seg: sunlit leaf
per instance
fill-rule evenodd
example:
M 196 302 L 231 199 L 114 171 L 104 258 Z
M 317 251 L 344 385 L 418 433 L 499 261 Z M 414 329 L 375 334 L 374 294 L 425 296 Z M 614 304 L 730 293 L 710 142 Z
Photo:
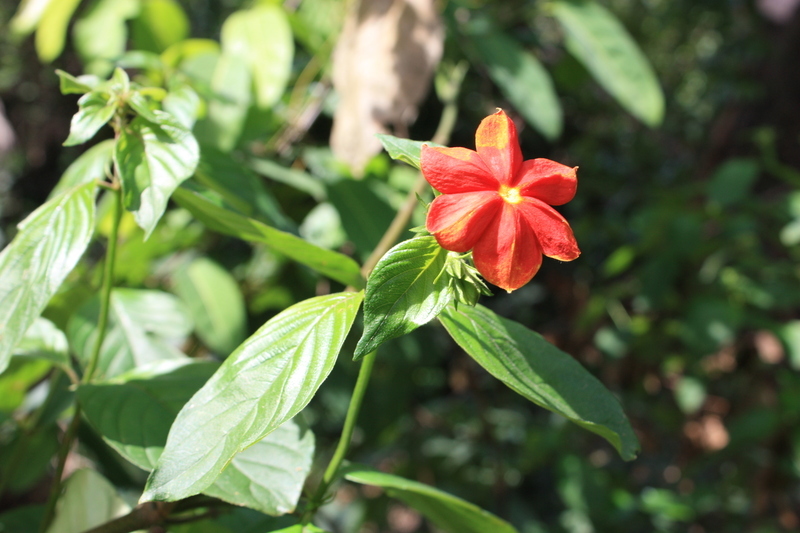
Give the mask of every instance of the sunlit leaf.
M 13 355 L 18 356 L 46 359 L 60 365 L 67 366 L 71 365 L 68 350 L 67 336 L 46 318 L 38 317 L 28 329 L 23 337 L 13 350 Z
M 649 62 L 625 28 L 613 14 L 594 0 L 554 0 L 551 5 L 553 14 L 565 31 L 567 50 L 584 64 L 598 82 L 628 111 L 647 125 L 654 127 L 662 122 L 664 111 L 664 98 L 661 88 Z
M 171 45 L 181 41 L 187 37 L 189 32 L 189 20 L 179 3 L 174 0 L 144 0 L 139 15 L 132 22 L 132 38 L 137 48 L 158 53 L 162 52 Z
M 72 189 L 42 205 L 21 223 L 19 232 L 13 240 L 0 254 L 0 348 L 0 372 L 6 368 L 13 349 L 39 315 L 83 254 L 90 241 L 95 225 L 95 184 L 89 183 Z
M 113 67 L 112 61 L 121 56 L 125 51 L 128 35 L 126 20 L 136 16 L 140 8 L 140 0 L 98 0 L 90 5 L 76 22 L 73 30 L 75 47 L 81 58 L 87 66 L 86 71 L 105 76 Z
M 35 44 L 38 57 L 44 63 L 50 63 L 62 53 L 65 43 L 67 29 L 73 14 L 81 0 L 57 0 L 48 3 L 38 23 L 35 39 Z
M 421 149 L 423 145 L 434 146 L 443 146 L 441 145 L 427 141 L 414 141 L 400 138 L 385 134 L 377 134 L 378 138 L 391 158 L 397 160 L 404 162 L 418 169 L 420 168 L 420 159 Z
M 356 483 L 377 486 L 383 488 L 389 496 L 399 499 L 425 516 L 440 528 L 449 533 L 516 533 L 516 528 L 494 515 L 464 500 L 428 485 L 364 467 L 354 465 L 346 468 L 345 478 Z
M 158 124 L 147 121 L 142 118 L 136 118 L 120 134 L 115 147 L 114 160 L 119 172 L 122 184 L 124 206 L 133 213 L 137 222 L 145 232 L 145 238 L 151 234 L 163 214 L 169 199 L 175 189 L 195 171 L 199 158 L 199 147 L 193 135 L 170 115 L 160 111 L 153 111 L 159 120 Z
M 73 187 L 81 184 L 97 181 L 105 181 L 110 174 L 114 143 L 110 138 L 98 143 L 87 150 L 74 161 L 67 168 L 59 181 L 51 192 L 48 198 L 52 198 Z
M 448 287 L 449 276 L 443 274 L 447 251 L 441 248 L 432 235 L 405 241 L 397 245 L 384 255 L 368 278 L 364 306 L 364 333 L 357 346 L 353 357 L 357 359 L 372 351 L 388 340 L 408 333 L 433 319 L 454 299 Z
M 611 443 L 625 460 L 634 460 L 639 449 L 639 443 L 617 399 L 592 375 L 573 358 L 555 347 L 538 334 L 513 321 L 502 318 L 483 306 L 479 305 L 473 308 L 465 306 L 456 311 L 451 307 L 440 315 L 440 319 L 451 336 L 466 352 L 491 374 L 523 397 L 547 409 L 560 414 L 575 423 L 603 437 Z
M 110 100 L 108 95 L 98 90 L 94 90 L 87 93 L 78 100 L 79 110 L 73 117 L 71 121 L 70 133 L 63 145 L 70 146 L 84 143 L 91 139 L 97 132 L 102 127 L 112 118 L 117 108 L 115 102 Z
M 363 297 L 363 293 L 337 293 L 306 300 L 288 308 L 270 320 L 226 359 L 218 371 L 181 411 L 171 429 L 166 446 L 157 466 L 151 475 L 141 500 L 177 500 L 203 491 L 215 481 L 227 464 L 235 455 L 263 438 L 300 411 L 312 398 L 331 370 L 354 319 Z

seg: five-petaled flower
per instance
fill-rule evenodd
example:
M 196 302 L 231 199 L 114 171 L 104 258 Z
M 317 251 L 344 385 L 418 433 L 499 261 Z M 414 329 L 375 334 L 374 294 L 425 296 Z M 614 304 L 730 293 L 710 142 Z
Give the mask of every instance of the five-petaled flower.
M 566 204 L 574 197 L 577 186 L 576 169 L 545 159 L 523 160 L 514 123 L 500 110 L 482 121 L 476 132 L 476 151 L 458 147 L 450 148 L 423 146 L 421 156 L 421 169 L 427 181 L 442 194 L 433 201 L 427 216 L 427 229 L 445 249 L 462 253 L 472 250 L 475 266 L 486 280 L 510 292 L 529 282 L 541 267 L 542 254 L 564 261 L 569 261 L 579 257 L 580 251 L 568 222 L 550 206 Z

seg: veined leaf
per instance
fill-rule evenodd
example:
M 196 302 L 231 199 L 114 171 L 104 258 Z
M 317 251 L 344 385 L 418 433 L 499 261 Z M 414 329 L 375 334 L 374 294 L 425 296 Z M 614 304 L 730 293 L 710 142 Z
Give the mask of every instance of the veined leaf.
M 290 26 L 286 14 L 278 5 L 261 4 L 249 9 L 235 12 L 224 22 L 221 32 L 221 42 L 223 54 L 238 56 L 245 59 L 252 74 L 256 92 L 256 100 L 259 107 L 269 108 L 279 100 L 289 80 L 294 52 L 294 43 Z
M 363 297 L 363 293 L 338 293 L 310 299 L 291 306 L 270 320 L 226 359 L 218 371 L 181 411 L 171 429 L 164 452 L 149 479 L 141 501 L 158 500 L 174 501 L 204 491 L 217 479 L 225 466 L 235 455 L 263 438 L 300 411 L 312 398 L 331 370 L 354 319 Z
M 536 56 L 522 48 L 516 41 L 500 32 L 492 31 L 479 35 L 475 35 L 470 41 L 489 74 L 505 96 L 531 125 L 549 140 L 554 140 L 561 134 L 563 123 L 562 109 L 551 78 Z
M 340 253 L 318 247 L 294 235 L 278 230 L 251 218 L 246 217 L 235 212 L 216 205 L 198 194 L 179 187 L 172 197 L 180 205 L 188 210 L 197 218 L 212 230 L 237 237 L 248 241 L 264 243 L 272 249 L 335 280 L 359 289 L 365 285 L 357 264 L 353 259 Z
M 423 145 L 434 146 L 443 146 L 432 142 L 422 141 L 415 141 L 403 139 L 386 134 L 376 134 L 378 138 L 391 158 L 397 160 L 404 162 L 420 170 L 420 165 L 421 149 Z
M 20 224 L 20 230 L 14 239 L 0 254 L 0 348 L 0 372 L 6 368 L 13 349 L 39 315 L 83 254 L 90 241 L 95 225 L 95 183 L 89 183 L 74 188 L 40 206 Z
M 345 478 L 355 483 L 378 486 L 386 490 L 389 496 L 399 499 L 425 516 L 440 528 L 450 533 L 518 533 L 513 526 L 494 515 L 464 500 L 425 484 L 371 469 L 354 465 L 346 468 Z
M 664 97 L 657 79 L 647 59 L 624 27 L 613 14 L 594 0 L 554 0 L 551 5 L 552 12 L 566 32 L 566 45 L 569 52 L 582 62 L 600 84 L 628 111 L 648 126 L 655 127 L 662 122 L 664 111 Z
M 206 345 L 219 355 L 227 356 L 246 338 L 246 311 L 244 299 L 236 280 L 221 266 L 207 258 L 198 258 L 173 274 L 174 290 L 185 303 L 196 325 L 196 332 Z
M 119 172 L 122 183 L 124 206 L 133 213 L 138 224 L 145 232 L 145 239 L 151 234 L 163 214 L 169 199 L 175 189 L 195 171 L 199 158 L 199 147 L 192 133 L 169 114 L 161 111 L 152 111 L 158 119 L 158 125 L 138 117 L 120 134 L 115 147 L 114 160 Z
M 91 147 L 78 157 L 73 163 L 69 165 L 49 196 L 52 198 L 73 187 L 80 184 L 92 182 L 96 180 L 104 180 L 109 175 L 115 141 L 107 139 Z
M 454 299 L 448 287 L 449 276 L 442 275 L 448 251 L 441 248 L 432 235 L 408 240 L 397 245 L 383 256 L 368 279 L 364 305 L 364 333 L 355 350 L 354 358 L 357 359 L 374 350 L 384 342 L 408 333 L 433 319 Z
M 98 90 L 93 90 L 85 94 L 78 100 L 79 110 L 71 119 L 70 133 L 64 144 L 66 147 L 84 143 L 91 139 L 101 127 L 105 125 L 113 116 L 116 110 L 116 105 L 110 99 L 108 95 Z
M 634 460 L 639 449 L 639 443 L 617 399 L 600 382 L 569 355 L 559 350 L 538 334 L 516 322 L 502 318 L 483 306 L 472 308 L 464 306 L 458 311 L 448 307 L 439 317 L 451 336 L 466 352 L 490 373 L 525 398 L 605 438 L 616 448 L 624 460 Z
M 184 305 L 175 296 L 161 291 L 117 288 L 112 291 L 110 302 L 109 321 L 100 353 L 98 368 L 98 376 L 111 377 L 135 368 L 162 360 L 181 359 L 187 357 L 174 346 L 183 341 L 192 329 L 192 322 Z M 84 364 L 88 363 L 94 348 L 99 317 L 100 302 L 99 295 L 80 307 L 68 323 L 67 336 L 73 349 Z

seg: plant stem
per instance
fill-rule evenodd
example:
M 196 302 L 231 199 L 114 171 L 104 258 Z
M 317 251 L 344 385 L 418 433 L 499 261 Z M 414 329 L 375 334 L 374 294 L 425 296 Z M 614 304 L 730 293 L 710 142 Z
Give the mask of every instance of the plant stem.
M 81 380 L 83 384 L 90 382 L 97 367 L 102 345 L 106 332 L 110 307 L 110 300 L 113 283 L 114 266 L 117 246 L 118 234 L 122 211 L 122 202 L 121 193 L 118 189 L 110 191 L 114 196 L 111 233 L 109 237 L 108 248 L 106 254 L 101 292 L 101 305 L 94 348 L 85 372 Z M 58 453 L 56 468 L 40 531 L 44 533 L 54 518 L 56 505 L 61 493 L 62 478 L 65 464 L 79 427 L 81 416 L 81 408 L 80 403 L 76 402 L 73 416 L 62 440 Z
M 319 487 L 311 500 L 309 508 L 312 513 L 322 503 L 328 490 L 335 479 L 349 448 L 360 410 L 375 360 L 377 352 L 373 351 L 364 356 L 348 409 L 339 442 L 333 456 L 326 469 Z

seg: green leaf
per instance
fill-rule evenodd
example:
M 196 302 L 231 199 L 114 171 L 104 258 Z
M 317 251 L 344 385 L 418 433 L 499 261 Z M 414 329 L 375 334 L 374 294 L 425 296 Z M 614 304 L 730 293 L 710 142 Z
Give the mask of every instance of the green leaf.
M 290 25 L 284 10 L 275 5 L 263 4 L 249 9 L 235 12 L 224 22 L 221 32 L 221 43 L 224 55 L 238 56 L 245 59 L 252 74 L 256 92 L 256 100 L 259 107 L 268 108 L 274 105 L 281 97 L 290 78 L 294 51 L 294 43 Z
M 216 62 L 211 82 L 211 89 L 214 97 L 209 101 L 208 114 L 208 120 L 200 124 L 207 128 L 208 144 L 212 144 L 224 152 L 230 152 L 236 145 L 238 140 L 241 135 L 251 102 L 251 74 L 245 59 L 241 56 L 222 53 Z
M 281 425 L 259 442 L 234 456 L 230 463 L 212 485 L 203 493 L 231 503 L 258 510 L 270 515 L 278 516 L 293 512 L 300 497 L 305 480 L 311 469 L 314 450 L 314 434 L 290 420 Z
M 474 35 L 470 41 L 491 78 L 498 86 L 503 94 L 528 123 L 549 140 L 554 140 L 560 136 L 563 126 L 563 113 L 553 83 L 548 73 L 536 57 L 524 49 L 513 39 L 498 31 L 491 31 L 478 35 Z
M 87 71 L 103 76 L 107 75 L 113 67 L 113 61 L 120 57 L 125 51 L 128 35 L 126 20 L 136 16 L 140 8 L 140 0 L 99 0 L 91 4 L 75 24 L 73 31 L 75 47 L 86 66 Z
M 59 78 L 60 82 L 60 90 L 62 94 L 84 94 L 93 90 L 102 82 L 97 76 L 89 75 L 84 75 L 75 77 L 66 72 L 59 69 L 55 71 Z
M 97 472 L 87 469 L 81 469 L 73 473 L 65 483 L 64 492 L 58 501 L 54 519 L 46 533 L 81 533 L 107 522 L 130 511 L 130 507 L 117 493 L 113 485 Z
M 140 91 L 132 91 L 127 94 L 126 102 L 131 109 L 139 116 L 152 123 L 159 124 L 161 118 L 150 107 L 147 99 Z
M 422 141 L 414 141 L 399 138 L 386 134 L 376 134 L 378 138 L 391 158 L 397 160 L 404 162 L 420 170 L 420 165 L 421 149 L 423 145 L 434 146 L 443 146 L 432 142 Z
M 43 423 L 39 418 L 36 428 L 24 430 L 18 426 L 12 432 L 10 424 L 5 424 L 3 439 L 0 443 L 0 479 L 8 480 L 5 488 L 8 492 L 20 495 L 25 494 L 41 482 L 50 470 L 50 464 L 52 459 L 58 451 L 59 444 L 60 428 L 54 423 Z M 6 391 L 2 391 L 0 402 L 4 404 L 8 402 L 5 396 Z M 0 531 L 6 533 L 9 529 L 3 529 L 4 523 L 0 517 Z M 38 531 L 38 529 L 22 529 L 23 533 L 30 531 Z M 0 380 L 4 381 L 5 375 Z M 36 381 L 41 381 L 43 376 Z
M 266 159 L 253 158 L 249 162 L 252 169 L 256 172 L 274 180 L 306 193 L 318 201 L 323 201 L 326 197 L 326 192 L 323 183 L 312 175 L 296 169 L 284 167 L 273 161 Z
M 365 260 L 381 240 L 386 230 L 391 224 L 394 217 L 395 211 L 389 203 L 376 193 L 368 180 L 361 180 L 343 179 L 332 184 L 327 187 L 329 202 L 335 206 L 339 214 L 342 225 L 349 239 L 355 246 L 360 257 Z
M 66 335 L 47 319 L 38 317 L 28 329 L 22 339 L 13 350 L 13 355 L 18 356 L 45 359 L 66 367 L 70 366 L 70 362 Z
M 363 297 L 363 293 L 338 293 L 306 300 L 290 307 L 270 320 L 226 359 L 218 371 L 181 411 L 171 429 L 164 452 L 149 479 L 141 501 L 158 500 L 172 501 L 202 492 L 214 482 L 227 464 L 235 455 L 266 436 L 305 407 L 331 370 L 354 319 Z
M 192 323 L 184 304 L 173 295 L 161 291 L 117 288 L 111 294 L 108 325 L 101 349 L 98 367 L 98 376 L 112 377 L 132 369 L 158 361 L 172 359 L 182 359 L 186 357 L 176 346 L 186 338 L 192 329 Z M 99 295 L 82 305 L 72 317 L 67 327 L 67 335 L 71 346 L 84 365 L 88 363 L 95 345 L 99 317 L 100 299 Z
M 19 232 L 9 245 L 0 253 L 0 348 L 0 373 L 6 368 L 13 349 L 46 306 L 83 254 L 91 239 L 95 225 L 95 185 L 91 183 L 76 187 L 42 205 L 21 223 Z
M 101 128 L 112 118 L 116 110 L 116 105 L 107 95 L 97 89 L 87 93 L 79 99 L 78 103 L 79 107 L 79 111 L 72 117 L 69 136 L 63 144 L 66 146 L 70 146 L 84 143 L 91 139 L 97 132 Z
M 81 0 L 57 0 L 48 3 L 38 23 L 35 39 L 35 45 L 38 57 L 44 63 L 49 63 L 56 59 L 63 51 L 65 43 L 67 27 L 74 12 Z
M 170 115 L 160 111 L 153 111 L 160 121 L 156 124 L 140 118 L 134 119 L 127 128 L 120 133 L 115 147 L 114 160 L 119 172 L 122 183 L 124 205 L 128 210 L 133 212 L 136 222 L 145 232 L 145 239 L 151 234 L 164 212 L 168 201 L 174 190 L 195 171 L 199 158 L 199 147 L 193 135 Z
M 56 0 L 22 0 L 19 4 L 16 12 L 9 23 L 9 28 L 16 37 L 24 37 L 31 33 L 39 23 L 48 6 Z
M 278 252 L 317 271 L 322 274 L 342 283 L 359 289 L 364 287 L 364 282 L 357 264 L 353 259 L 340 253 L 318 247 L 294 235 L 273 228 L 255 220 L 218 206 L 198 194 L 179 187 L 173 195 L 175 201 L 190 212 L 212 230 L 237 237 L 244 240 L 263 243 Z
M 554 0 L 551 5 L 553 14 L 565 31 L 567 50 L 584 64 L 598 82 L 628 111 L 648 126 L 655 127 L 662 122 L 664 111 L 664 97 L 657 79 L 647 59 L 618 19 L 604 7 L 592 0 Z
M 21 406 L 29 389 L 43 380 L 52 369 L 52 362 L 43 359 L 34 360 L 21 357 L 14 357 L 0 378 L 0 413 L 12 413 Z
M 144 0 L 139 15 L 132 22 L 132 38 L 136 48 L 157 53 L 161 53 L 170 46 L 185 39 L 189 33 L 189 20 L 180 5 L 174 0 Z
M 454 299 L 448 287 L 449 276 L 443 274 L 447 252 L 439 246 L 434 237 L 426 236 L 407 240 L 395 246 L 382 257 L 368 279 L 364 305 L 364 332 L 355 350 L 354 358 L 357 359 L 374 350 L 384 342 L 408 333 L 433 319 Z
M 563 416 L 575 423 L 605 438 L 617 449 L 624 460 L 634 460 L 639 449 L 639 443 L 617 399 L 592 375 L 573 358 L 555 347 L 538 334 L 513 321 L 502 318 L 483 306 L 465 307 L 457 311 L 449 307 L 439 317 L 451 336 L 466 352 L 490 373 L 516 392 L 534 403 Z
M 516 529 L 508 523 L 496 516 L 464 500 L 425 484 L 368 468 L 353 465 L 345 469 L 345 478 L 356 483 L 381 487 L 392 497 L 397 498 L 424 515 L 437 526 L 450 533 L 516 533 Z
M 200 107 L 201 102 L 199 97 L 195 91 L 187 84 L 183 83 L 173 83 L 167 95 L 162 102 L 162 109 L 166 112 L 170 114 L 187 129 L 191 130 L 197 117 Z
M 91 147 L 82 154 L 67 168 L 49 196 L 50 199 L 77 185 L 93 182 L 96 180 L 103 181 L 110 175 L 112 158 L 115 140 L 107 139 Z
M 278 530 L 275 530 L 269 533 L 327 533 L 327 531 L 320 528 L 311 524 L 304 525 L 300 524 L 297 524 L 292 526 Z
M 246 312 L 245 303 L 238 284 L 234 278 L 221 266 L 207 258 L 198 258 L 176 271 L 172 278 L 175 292 L 186 304 L 196 326 L 196 332 L 202 341 L 218 355 L 227 356 L 246 338 Z

